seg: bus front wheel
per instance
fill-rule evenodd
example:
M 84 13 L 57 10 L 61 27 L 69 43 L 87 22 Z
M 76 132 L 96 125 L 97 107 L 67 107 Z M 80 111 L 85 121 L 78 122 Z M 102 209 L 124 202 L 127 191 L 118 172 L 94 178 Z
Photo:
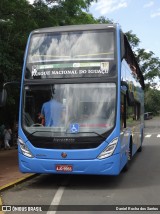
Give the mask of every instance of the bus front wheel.
M 141 137 L 141 144 L 137 151 L 140 152 L 142 152 L 142 145 L 143 139 L 144 137 L 143 132 L 142 130 Z

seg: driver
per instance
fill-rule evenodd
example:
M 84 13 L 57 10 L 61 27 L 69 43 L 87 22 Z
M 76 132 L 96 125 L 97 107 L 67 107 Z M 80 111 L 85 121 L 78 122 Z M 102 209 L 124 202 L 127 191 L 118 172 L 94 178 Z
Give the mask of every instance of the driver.
M 59 102 L 56 98 L 55 94 L 51 94 L 51 97 L 49 101 L 45 102 L 42 106 L 41 113 L 39 117 L 40 120 L 41 118 L 41 123 L 42 125 L 50 127 L 51 126 L 60 126 L 58 125 L 62 124 L 63 120 L 64 108 L 62 104 L 62 103 Z

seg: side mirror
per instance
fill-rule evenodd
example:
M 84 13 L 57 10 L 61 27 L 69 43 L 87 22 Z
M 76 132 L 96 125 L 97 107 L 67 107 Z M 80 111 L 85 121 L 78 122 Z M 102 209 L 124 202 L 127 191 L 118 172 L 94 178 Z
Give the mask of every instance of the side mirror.
M 0 93 L 0 107 L 2 107 L 6 105 L 7 96 L 7 92 L 5 88 L 4 87 Z
M 3 84 L 2 92 L 1 90 L 0 93 L 0 107 L 2 107 L 6 105 L 7 97 L 7 89 L 6 91 L 7 86 L 17 85 L 20 86 L 20 82 L 16 81 L 11 81 L 13 82 L 7 82 Z

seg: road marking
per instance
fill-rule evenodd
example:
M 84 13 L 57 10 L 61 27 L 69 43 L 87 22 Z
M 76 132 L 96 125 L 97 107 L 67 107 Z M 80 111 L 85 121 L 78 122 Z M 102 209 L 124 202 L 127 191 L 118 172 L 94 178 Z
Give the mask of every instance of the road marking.
M 63 192 L 64 192 L 66 186 L 69 182 L 70 177 L 67 178 L 63 181 L 61 185 L 63 186 L 60 186 L 55 194 L 55 195 L 50 205 L 52 206 L 55 205 L 59 205 L 62 197 L 63 196 Z M 47 214 L 56 214 L 56 211 L 48 211 Z
M 155 137 L 160 138 L 160 134 L 156 133 L 151 133 L 153 134 L 147 134 L 146 133 L 145 138 L 149 138 L 154 135 L 158 135 Z
M 151 137 L 151 134 L 148 134 L 144 137 L 149 138 Z
M 65 189 L 65 187 L 64 186 L 60 186 L 57 191 L 50 205 L 52 206 L 53 205 L 59 205 L 64 191 Z M 47 214 L 56 214 L 56 211 L 48 211 Z

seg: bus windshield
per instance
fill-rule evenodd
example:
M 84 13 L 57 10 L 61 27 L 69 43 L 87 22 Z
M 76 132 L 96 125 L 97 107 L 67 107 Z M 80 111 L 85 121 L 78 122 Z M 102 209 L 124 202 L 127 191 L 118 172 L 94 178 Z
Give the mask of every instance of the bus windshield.
M 95 133 L 102 134 L 112 129 L 114 125 L 115 120 L 116 98 L 116 83 L 84 83 L 82 84 L 63 84 L 41 85 L 29 85 L 25 86 L 24 95 L 23 124 L 24 129 L 30 134 L 34 133 L 35 136 L 56 136 L 54 137 L 63 136 L 70 136 L 74 134 L 77 136 L 95 136 Z
M 101 30 L 97 31 L 84 31 L 66 32 L 38 33 L 32 35 L 30 41 L 27 60 L 25 74 L 25 79 L 44 79 L 51 78 L 49 79 L 62 78 L 78 78 L 110 76 L 114 76 L 116 71 L 115 64 L 115 44 L 114 31 Z
M 31 39 L 30 47 L 28 57 L 28 63 L 39 62 L 53 60 L 70 60 L 81 59 L 85 60 L 90 59 L 109 59 L 114 60 L 114 33 L 110 31 L 99 30 L 98 32 L 96 31 L 62 32 L 44 33 L 38 34 L 34 34 Z

